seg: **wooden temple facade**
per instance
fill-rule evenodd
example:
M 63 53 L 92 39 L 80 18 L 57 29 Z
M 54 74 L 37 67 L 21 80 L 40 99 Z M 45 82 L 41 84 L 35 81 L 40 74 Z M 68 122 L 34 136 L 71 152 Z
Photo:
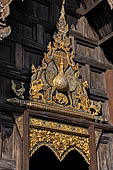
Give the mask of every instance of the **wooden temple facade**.
M 38 169 L 40 158 L 37 158 L 39 149 L 46 147 L 50 150 L 46 152 L 53 152 L 55 157 L 61 164 L 72 151 L 77 152 L 78 155 L 74 158 L 70 156 L 70 160 L 66 166 L 73 168 L 70 161 L 74 159 L 74 166 L 81 170 L 113 170 L 113 58 L 113 50 L 112 46 L 113 42 L 113 0 L 33 0 L 0 0 L 0 90 L 0 170 L 29 170 Z M 77 156 L 82 160 L 77 162 Z M 44 167 L 51 169 L 48 164 Z M 46 155 L 42 149 L 43 157 Z M 49 161 L 53 160 L 51 156 L 51 160 L 47 159 Z M 57 163 L 54 165 L 57 167 Z M 62 170 L 64 168 L 60 166 Z

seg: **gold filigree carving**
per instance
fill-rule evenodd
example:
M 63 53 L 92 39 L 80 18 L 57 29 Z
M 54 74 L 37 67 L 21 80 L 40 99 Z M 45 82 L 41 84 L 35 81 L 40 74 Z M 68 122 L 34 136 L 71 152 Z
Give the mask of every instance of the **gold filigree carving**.
M 96 106 L 93 101 L 89 100 L 87 93 L 87 89 L 88 85 L 87 81 L 86 81 L 82 83 L 82 82 L 79 75 L 79 65 L 75 64 L 74 60 L 75 56 L 72 48 L 71 47 L 71 40 L 69 36 L 67 35 L 68 31 L 68 26 L 66 22 L 65 15 L 64 4 L 64 0 L 63 3 L 61 11 L 61 15 L 57 24 L 58 33 L 54 33 L 53 37 L 54 41 L 49 43 L 48 48 L 48 52 L 44 54 L 44 58 L 42 62 L 42 67 L 39 66 L 37 69 L 32 64 L 32 72 L 33 74 L 31 79 L 30 98 L 34 101 L 39 100 L 43 102 L 48 102 L 54 104 L 58 104 L 63 105 L 85 111 L 97 116 L 100 111 L 101 105 L 100 101 Z
M 74 117 L 81 119 L 92 120 L 94 120 L 94 116 L 93 115 L 88 113 L 89 112 L 84 112 L 81 110 L 79 110 L 67 107 L 68 106 L 61 105 L 54 103 L 56 104 L 48 103 L 43 103 L 39 100 L 38 102 L 34 101 L 24 100 L 20 100 L 16 98 L 11 98 L 13 99 L 7 99 L 8 102 L 14 104 L 14 105 L 25 106 L 27 108 L 33 109 L 37 110 L 37 109 L 41 111 L 46 111 L 64 115 Z M 97 121 L 97 118 L 96 119 Z
M 63 3 L 61 11 L 61 15 L 57 24 L 58 33 L 54 33 L 53 40 L 53 41 L 49 43 L 47 53 L 44 54 L 44 57 L 42 61 L 42 66 L 37 67 L 36 69 L 34 65 L 32 65 L 32 74 L 30 87 L 29 94 L 29 100 L 12 99 L 8 99 L 8 101 L 15 104 L 24 105 L 31 108 L 39 108 L 59 113 L 60 112 L 63 114 L 68 114 L 76 116 L 81 118 L 94 119 L 94 116 L 98 116 L 100 112 L 101 108 L 101 102 L 96 103 L 96 104 L 91 100 L 89 99 L 87 91 L 88 85 L 87 81 L 83 82 L 82 81 L 80 77 L 79 64 L 74 61 L 75 56 L 74 53 L 73 49 L 71 47 L 71 40 L 69 36 L 67 34 L 69 29 L 68 28 L 68 24 L 66 23 L 64 6 L 65 2 L 64 0 Z M 18 92 L 16 88 L 12 88 L 13 90 L 16 94 L 18 97 Z M 22 99 L 23 97 L 24 96 L 19 97 Z
M 83 128 L 75 126 L 50 121 L 38 119 L 39 118 L 30 118 L 30 156 L 32 156 L 36 150 L 40 147 L 44 145 L 48 146 L 55 154 L 61 162 L 70 151 L 75 149 L 76 150 L 82 155 L 89 165 L 90 160 L 89 145 L 89 136 L 88 129 Z M 73 132 L 73 134 L 70 133 Z M 43 127 L 43 131 L 42 129 Z
M 5 19 L 10 13 L 10 11 L 9 6 L 12 1 L 13 0 L 0 0 L 0 40 L 1 40 L 6 37 L 11 33 L 11 29 L 10 26 L 6 26 Z
M 65 131 L 70 132 L 76 133 L 81 135 L 85 135 L 88 136 L 89 134 L 88 135 L 88 130 L 84 128 L 80 127 L 74 126 L 69 125 L 56 122 L 42 120 L 35 118 L 30 118 L 30 126 L 36 127 L 37 128 L 41 127 L 47 129 L 47 128 L 55 130 Z
M 65 157 L 70 151 L 75 149 L 76 150 L 82 155 L 87 162 L 89 164 L 90 164 L 90 160 L 89 145 L 89 139 L 84 137 L 77 136 L 65 134 L 57 132 L 55 132 L 44 130 L 40 130 L 33 128 L 31 128 L 30 131 L 30 156 L 32 156 L 35 151 L 40 147 L 44 145 L 45 145 L 52 149 L 52 150 L 60 161 L 62 161 Z

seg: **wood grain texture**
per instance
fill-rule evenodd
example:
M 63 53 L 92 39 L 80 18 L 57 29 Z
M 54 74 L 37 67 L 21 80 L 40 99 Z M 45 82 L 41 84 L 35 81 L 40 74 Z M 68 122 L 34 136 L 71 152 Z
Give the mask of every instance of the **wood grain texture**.
M 97 155 L 96 150 L 95 137 L 95 129 L 94 128 L 95 126 L 93 122 L 89 128 L 89 132 L 90 138 L 89 136 L 89 141 L 90 145 L 89 143 L 90 147 L 90 155 L 91 157 L 89 170 L 98 170 L 97 167 Z
M 12 112 L 22 115 L 26 108 L 22 108 L 8 104 L 6 101 L 7 98 L 15 97 L 10 88 L 12 79 L 17 83 L 17 87 L 20 87 L 20 82 L 25 82 L 26 92 L 25 97 L 27 100 L 28 96 L 29 86 L 31 74 L 31 65 L 34 64 L 37 68 L 41 63 L 42 59 L 47 49 L 48 42 L 52 40 L 53 34 L 56 29 L 56 24 L 59 17 L 61 6 L 61 0 L 36 0 L 26 0 L 22 3 L 21 1 L 13 1 L 11 5 L 11 15 L 7 18 L 7 22 L 11 25 L 12 31 L 11 35 L 0 43 L 0 128 L 0 152 L 0 168 L 10 170 L 28 170 L 29 158 L 28 151 L 29 147 L 28 140 L 28 118 L 25 114 L 24 131 L 24 140 L 23 145 L 20 139 L 13 119 L 12 118 Z M 92 100 L 97 101 L 102 100 L 103 109 L 102 116 L 113 123 L 112 109 L 113 111 L 113 98 L 112 79 L 113 75 L 111 70 L 113 67 L 112 63 L 113 53 L 112 45 L 113 43 L 113 35 L 112 37 L 113 27 L 112 23 L 113 17 L 112 12 L 109 7 L 107 1 L 101 0 L 66 0 L 65 10 L 66 8 L 66 20 L 69 25 L 69 34 L 72 39 L 72 45 L 75 55 L 75 61 L 79 63 L 80 67 L 80 74 L 83 81 L 88 81 L 89 85 L 89 96 Z M 110 150 L 113 146 L 113 142 L 108 133 L 113 133 L 113 129 L 111 125 L 95 123 L 95 128 L 103 129 L 103 132 L 107 132 L 105 136 L 109 137 L 106 141 L 105 138 L 100 141 L 100 146 L 98 150 L 98 161 L 100 164 L 98 170 L 112 170 L 113 161 L 112 160 L 113 156 Z M 84 127 L 90 127 L 92 122 L 68 117 L 51 113 L 34 111 L 29 111 L 32 116 L 37 116 L 40 118 L 49 119 L 54 121 L 58 121 L 75 125 L 77 124 Z M 92 147 L 92 154 L 95 155 L 95 151 Z M 24 155 L 22 155 L 23 149 L 25 146 Z M 94 138 L 91 136 L 93 143 L 94 145 Z M 106 82 L 107 84 L 107 90 L 106 87 Z M 110 161 L 107 159 L 110 158 Z M 109 69 L 109 71 L 105 71 Z

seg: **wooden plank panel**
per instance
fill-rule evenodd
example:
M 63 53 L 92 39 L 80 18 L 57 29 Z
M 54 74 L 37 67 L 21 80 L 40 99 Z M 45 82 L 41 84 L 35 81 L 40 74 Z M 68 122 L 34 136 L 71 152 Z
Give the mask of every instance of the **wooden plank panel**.
M 22 154 L 22 142 L 20 138 L 20 135 L 18 133 L 17 128 L 15 132 L 16 142 L 16 152 L 15 150 L 16 154 L 16 170 L 22 170 L 22 157 L 23 159 Z
M 2 131 L 3 135 L 3 139 L 2 152 L 2 158 L 5 159 L 12 159 L 12 148 L 13 144 L 12 135 L 12 128 L 7 128 L 9 127 L 5 128 L 7 127 L 3 127 L 3 133 Z

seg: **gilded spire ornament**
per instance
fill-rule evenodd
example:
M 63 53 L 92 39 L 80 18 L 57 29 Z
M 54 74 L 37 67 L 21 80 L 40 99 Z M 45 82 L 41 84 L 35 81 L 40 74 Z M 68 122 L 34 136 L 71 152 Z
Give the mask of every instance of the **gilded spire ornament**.
M 56 111 L 59 107 L 61 108 L 60 112 L 66 112 L 68 109 L 68 112 L 77 113 L 77 109 L 78 111 L 80 116 L 86 115 L 84 116 L 89 117 L 91 117 L 99 114 L 100 113 L 101 105 L 101 101 L 96 104 L 91 100 L 88 97 L 87 91 L 88 85 L 87 81 L 83 82 L 82 81 L 80 77 L 79 64 L 74 61 L 75 56 L 72 48 L 71 47 L 71 39 L 67 34 L 69 30 L 68 28 L 68 24 L 66 22 L 64 6 L 65 6 L 65 0 L 63 0 L 63 2 L 59 19 L 56 26 L 57 26 L 57 33 L 54 33 L 53 37 L 53 41 L 49 42 L 48 46 L 47 50 L 48 49 L 47 53 L 44 53 L 44 57 L 42 61 L 42 66 L 38 66 L 36 69 L 34 65 L 32 65 L 32 74 L 30 87 L 29 94 L 29 100 L 25 101 L 24 100 L 24 104 L 30 107 L 40 108 L 44 106 L 46 108 L 52 109 Z M 20 103 L 20 101 L 14 101 L 11 99 L 7 100 L 15 103 Z

